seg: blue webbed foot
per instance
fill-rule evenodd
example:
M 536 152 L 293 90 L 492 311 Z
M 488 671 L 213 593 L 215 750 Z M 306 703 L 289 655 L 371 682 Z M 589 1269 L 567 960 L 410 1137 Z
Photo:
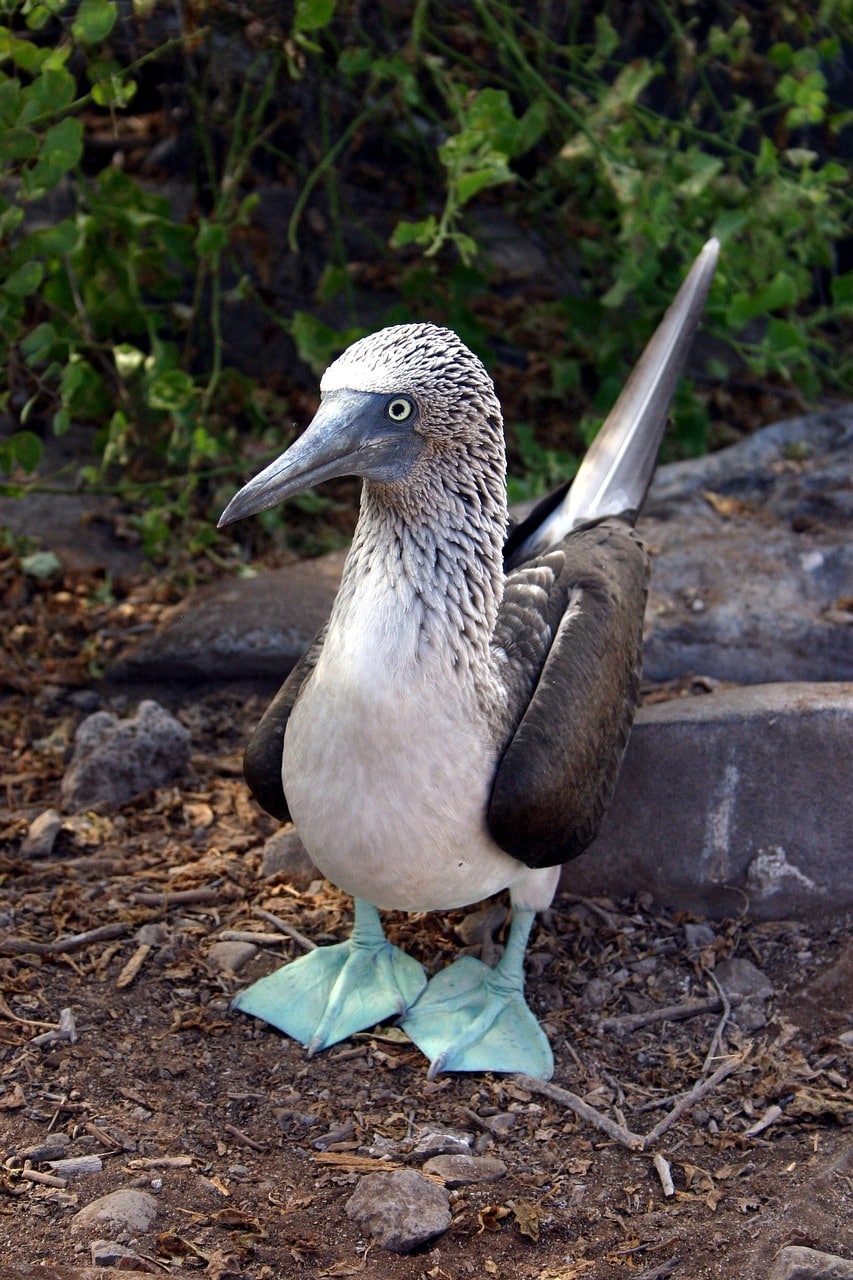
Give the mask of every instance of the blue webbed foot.
M 317 948 L 253 984 L 234 999 L 232 1007 L 260 1018 L 308 1047 L 309 1056 L 377 1023 L 403 1015 L 427 985 L 423 967 L 386 939 L 375 908 L 356 900 L 353 934 L 345 943 Z
M 522 1072 L 541 1079 L 549 1079 L 553 1073 L 553 1057 L 550 1044 L 523 997 L 523 954 L 534 916 L 534 912 L 516 912 L 505 954 L 494 969 L 470 957 L 463 957 L 436 975 L 404 1020 L 401 1027 L 430 1060 L 429 1079 L 444 1071 Z

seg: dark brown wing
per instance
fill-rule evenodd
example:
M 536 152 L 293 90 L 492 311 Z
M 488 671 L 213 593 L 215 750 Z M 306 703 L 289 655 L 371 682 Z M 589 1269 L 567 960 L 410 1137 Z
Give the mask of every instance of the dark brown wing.
M 530 867 L 557 865 L 580 854 L 594 838 L 613 791 L 638 700 L 644 610 L 648 578 L 648 557 L 629 524 L 615 518 L 575 530 L 558 545 L 509 575 L 495 641 L 508 655 L 512 710 L 508 744 L 498 764 L 486 820 L 492 837 L 507 852 Z
M 244 776 L 252 794 L 265 810 L 282 821 L 288 821 L 290 817 L 282 780 L 282 760 L 285 729 L 292 709 L 303 687 L 315 668 L 328 629 L 324 626 L 291 671 L 252 734 L 245 751 L 243 763 Z

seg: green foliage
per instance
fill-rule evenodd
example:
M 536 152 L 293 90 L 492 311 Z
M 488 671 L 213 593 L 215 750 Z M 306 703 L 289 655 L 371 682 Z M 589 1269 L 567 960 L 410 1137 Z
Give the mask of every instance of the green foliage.
M 116 0 L 3 0 L 0 4 L 0 335 L 7 354 L 0 380 L 0 406 L 19 428 L 0 442 L 0 468 L 8 492 L 25 492 L 39 463 L 43 426 L 60 435 L 79 421 L 96 429 L 97 455 L 77 479 L 127 494 L 148 553 L 159 557 L 183 540 L 213 555 L 208 511 L 248 435 L 254 456 L 276 446 L 271 424 L 282 408 L 270 386 L 254 387 L 229 366 L 223 327 L 227 307 L 248 299 L 291 337 L 297 355 L 316 375 L 342 347 L 378 322 L 360 245 L 357 262 L 342 192 L 368 179 L 397 214 L 389 225 L 360 227 L 395 299 L 378 323 L 418 317 L 450 324 L 494 367 L 506 349 L 545 366 L 544 390 L 524 393 L 515 437 L 516 495 L 532 495 L 568 472 L 706 236 L 719 235 L 724 249 L 705 324 L 752 377 L 797 388 L 807 400 L 852 383 L 853 273 L 838 269 L 838 247 L 852 225 L 848 167 L 834 157 L 853 114 L 833 97 L 853 35 L 851 0 L 765 13 L 752 5 L 701 10 L 686 0 L 665 0 L 644 12 L 637 49 L 622 35 L 624 6 L 615 3 L 545 6 L 501 0 L 418 0 L 414 6 L 336 4 L 334 0 L 296 0 L 284 16 L 264 7 L 241 35 L 229 6 L 196 6 L 190 25 L 156 48 L 146 48 Z M 181 216 L 144 181 L 101 159 L 91 145 L 92 121 L 122 123 L 151 98 L 150 67 L 180 89 L 193 124 L 195 197 Z M 314 291 L 278 315 L 262 270 L 246 249 L 256 231 L 258 173 L 270 173 L 294 196 L 287 225 L 265 253 L 281 260 L 321 241 L 326 264 Z M 571 289 L 546 278 L 523 281 L 524 299 L 498 279 L 488 214 L 494 210 L 560 261 Z M 694 453 L 707 443 L 707 400 L 682 387 L 674 407 L 676 449 Z M 212 74 L 223 41 L 240 69 Z M 172 7 L 148 0 L 139 14 Z

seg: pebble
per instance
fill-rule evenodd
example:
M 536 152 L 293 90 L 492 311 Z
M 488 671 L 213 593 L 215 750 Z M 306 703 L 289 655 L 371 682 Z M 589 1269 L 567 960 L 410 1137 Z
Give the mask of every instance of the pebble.
M 767 1280 L 853 1280 L 853 1260 L 801 1246 L 787 1246 L 782 1248 L 776 1256 Z
M 207 961 L 212 968 L 222 973 L 236 973 L 254 958 L 258 949 L 254 944 L 240 941 L 224 940 L 213 944 L 209 949 L 207 955 Z
M 133 1234 L 147 1231 L 152 1225 L 158 1213 L 157 1201 L 151 1194 L 134 1188 L 122 1188 L 102 1196 L 86 1205 L 71 1218 L 71 1231 L 84 1232 L 96 1228 L 103 1230 L 105 1226 L 117 1235 L 125 1232 Z
M 427 1158 L 440 1155 L 451 1154 L 470 1154 L 471 1144 L 471 1139 L 469 1135 L 460 1132 L 438 1131 L 426 1131 L 420 1135 L 411 1153 L 414 1156 Z
M 704 923 L 684 923 L 683 929 L 685 944 L 689 950 L 700 950 L 713 945 L 716 938 L 715 932 L 711 925 Z
M 362 1178 L 355 1192 L 346 1203 L 346 1213 L 365 1234 L 369 1235 L 382 1247 L 392 1252 L 407 1253 L 447 1230 L 451 1221 L 448 1192 L 411 1168 L 392 1171 L 373 1173 Z
M 744 958 L 737 957 L 720 962 L 715 968 L 714 975 L 727 996 L 738 995 L 756 1000 L 765 1000 L 773 994 L 774 987 L 767 977 L 750 961 Z
M 20 848 L 20 856 L 25 858 L 48 857 L 52 852 L 57 838 L 61 829 L 62 821 L 61 817 L 57 810 L 50 808 L 41 813 L 30 825 Z
M 141 701 L 135 716 L 124 720 L 107 711 L 98 711 L 83 720 L 76 731 L 74 754 L 61 783 L 62 807 L 68 812 L 100 805 L 115 809 L 142 792 L 161 785 L 179 776 L 189 763 L 191 739 L 189 730 L 154 700 Z
M 600 1009 L 605 1006 L 611 997 L 612 993 L 611 985 L 605 979 L 593 978 L 584 987 L 582 998 L 585 1005 L 592 1009 Z
M 506 1165 L 498 1158 L 484 1155 L 480 1156 L 458 1154 L 436 1156 L 427 1161 L 423 1167 L 423 1173 L 439 1176 L 447 1186 L 452 1188 L 474 1183 L 492 1182 L 498 1180 L 506 1175 Z
M 320 873 L 307 852 L 295 828 L 288 827 L 268 838 L 263 846 L 260 873 L 260 877 L 283 876 L 297 889 L 304 890 L 314 881 L 320 878 Z
M 114 1267 L 123 1271 L 140 1271 L 148 1269 L 142 1258 L 133 1250 L 115 1241 L 107 1240 L 95 1240 L 90 1246 L 91 1257 L 93 1266 L 102 1267 Z

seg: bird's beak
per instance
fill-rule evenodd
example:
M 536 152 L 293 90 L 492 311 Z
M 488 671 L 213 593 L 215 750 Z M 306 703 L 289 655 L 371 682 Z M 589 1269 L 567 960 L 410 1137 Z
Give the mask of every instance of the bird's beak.
M 244 486 L 232 499 L 218 521 L 218 527 L 260 512 L 326 480 L 350 475 L 391 483 L 406 474 L 423 447 L 424 439 L 413 431 L 411 420 L 401 424 L 390 421 L 384 412 L 390 396 L 381 393 L 340 390 L 326 394 L 307 429 L 284 453 Z

